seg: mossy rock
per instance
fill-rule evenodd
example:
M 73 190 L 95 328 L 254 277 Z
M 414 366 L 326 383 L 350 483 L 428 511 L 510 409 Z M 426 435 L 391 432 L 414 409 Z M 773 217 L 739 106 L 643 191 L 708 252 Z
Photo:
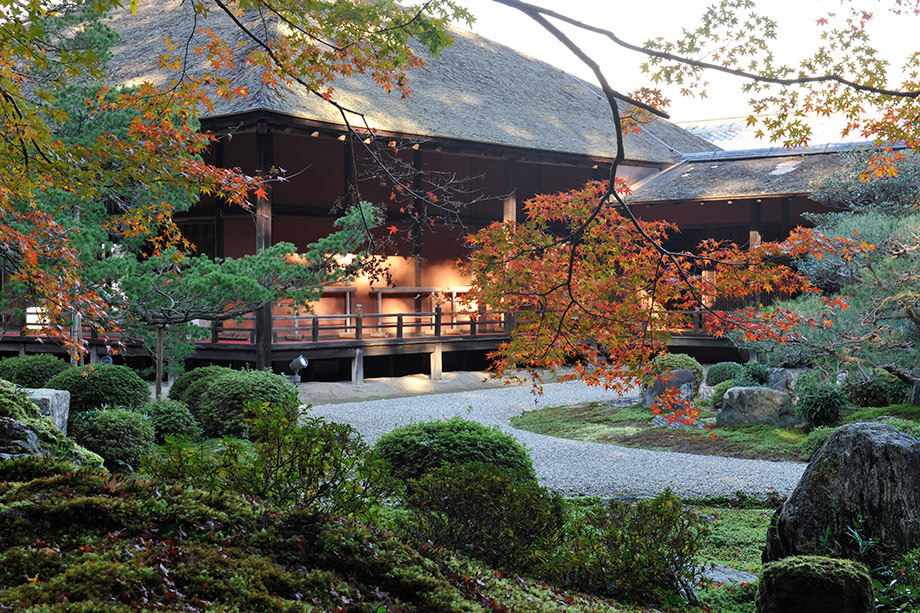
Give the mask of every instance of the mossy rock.
M 756 609 L 758 613 L 870 613 L 874 611 L 874 595 L 870 575 L 864 566 L 853 561 L 816 556 L 798 556 L 784 559 L 765 566 L 760 576 L 756 598 Z
M 5 418 L 21 424 L 34 433 L 39 444 L 38 455 L 87 465 L 98 466 L 102 465 L 102 457 L 77 444 L 63 433 L 54 423 L 51 418 L 42 414 L 26 391 L 7 381 L 0 380 L 0 418 Z

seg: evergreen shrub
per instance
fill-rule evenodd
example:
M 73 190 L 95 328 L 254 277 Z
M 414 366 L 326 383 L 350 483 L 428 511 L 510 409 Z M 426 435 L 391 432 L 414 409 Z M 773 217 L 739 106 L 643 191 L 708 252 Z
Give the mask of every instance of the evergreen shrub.
M 652 360 L 651 364 L 653 371 L 656 376 L 672 370 L 689 370 L 693 373 L 695 381 L 694 395 L 698 394 L 703 381 L 703 369 L 701 364 L 691 356 L 684 354 L 662 354 L 657 356 Z
M 231 371 L 205 379 L 201 379 L 190 386 L 187 396 L 191 397 L 191 392 L 202 388 L 202 392 L 195 403 L 189 403 L 189 407 L 201 427 L 205 438 L 213 438 L 227 436 L 243 438 L 249 438 L 249 426 L 246 422 L 245 408 L 248 403 L 280 403 L 297 394 L 297 389 L 287 378 L 267 371 Z
M 177 377 L 170 388 L 168 395 L 168 399 L 190 403 L 190 399 L 187 393 L 190 386 L 203 378 L 212 378 L 218 375 L 235 371 L 227 367 L 212 365 L 192 369 L 183 373 Z M 194 401 L 198 400 L 196 395 Z
M 49 388 L 69 391 L 71 396 L 70 405 L 71 417 L 77 412 L 110 407 L 134 410 L 139 409 L 151 399 L 148 384 L 135 372 L 127 366 L 98 364 L 68 369 L 56 375 L 46 383 Z
M 733 379 L 729 379 L 719 383 L 714 387 L 711 400 L 713 409 L 716 410 L 721 409 L 723 399 L 727 390 L 736 385 Z
M 710 386 L 715 386 L 722 382 L 735 378 L 742 369 L 742 365 L 736 362 L 719 362 L 711 366 L 706 373 L 706 384 Z
M 528 450 L 512 436 L 495 427 L 489 427 L 457 416 L 446 420 L 408 424 L 397 428 L 379 438 L 374 448 L 375 452 L 392 467 L 394 475 L 402 479 L 416 479 L 433 469 L 448 465 L 458 465 L 476 462 L 491 464 L 514 472 L 522 478 L 536 480 L 536 475 Z
M 155 442 L 154 428 L 149 418 L 143 414 L 135 411 L 119 409 L 82 411 L 75 416 L 70 425 L 72 435 L 75 440 L 103 458 L 105 465 L 109 470 L 121 472 L 132 472 L 139 469 L 141 462 L 153 449 Z
M 611 501 L 588 508 L 582 516 L 572 517 L 560 537 L 558 546 L 548 553 L 537 574 L 554 585 L 622 601 L 637 601 L 661 603 L 677 600 L 697 583 L 698 557 L 709 529 L 706 521 L 695 512 L 684 508 L 681 500 L 667 490 L 654 498 L 630 503 Z
M 796 405 L 796 415 L 814 426 L 829 426 L 840 422 L 840 414 L 845 405 L 844 396 L 834 387 L 812 387 L 805 393 L 797 394 Z
M 68 363 L 50 354 L 36 354 L 34 355 L 17 356 L 0 360 L 0 379 L 6 380 L 26 388 L 44 388 L 51 378 L 71 367 Z
M 891 374 L 884 371 L 876 371 L 870 374 L 850 374 L 844 383 L 840 386 L 840 390 L 847 402 L 857 407 L 879 407 L 906 402 L 910 391 L 908 386 Z
M 746 362 L 741 368 L 737 376 L 733 377 L 736 386 L 741 387 L 756 387 L 768 385 L 770 378 L 770 370 L 766 365 L 758 362 Z
M 141 411 L 149 417 L 153 426 L 157 444 L 163 444 L 166 435 L 180 435 L 195 441 L 200 435 L 200 427 L 185 403 L 176 400 L 162 399 L 149 402 Z
M 536 549 L 544 549 L 565 523 L 565 507 L 560 495 L 540 486 L 533 480 L 521 480 L 518 472 L 482 462 L 459 465 L 445 465 L 428 472 L 418 480 L 411 483 L 405 502 L 413 510 L 412 519 L 404 523 L 404 529 L 420 544 L 429 543 L 464 553 L 497 567 L 524 572 L 529 571 L 534 563 L 533 556 Z

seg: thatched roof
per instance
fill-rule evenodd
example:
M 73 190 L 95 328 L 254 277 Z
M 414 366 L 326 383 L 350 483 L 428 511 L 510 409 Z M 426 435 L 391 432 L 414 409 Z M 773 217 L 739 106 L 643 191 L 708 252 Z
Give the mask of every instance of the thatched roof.
M 704 200 L 733 198 L 808 195 L 814 191 L 813 183 L 841 169 L 840 152 L 865 144 L 838 144 L 786 150 L 782 148 L 688 154 L 677 164 L 637 185 L 628 200 L 633 203 Z
M 611 158 L 616 154 L 609 109 L 595 88 L 556 68 L 464 30 L 451 29 L 455 43 L 437 58 L 426 58 L 427 66 L 408 74 L 413 94 L 409 100 L 402 100 L 398 92 L 386 93 L 367 76 L 342 77 L 336 81 L 334 99 L 343 105 L 364 112 L 373 128 L 392 132 L 561 153 Z M 183 42 L 192 37 L 191 49 L 198 45 L 191 7 L 176 0 L 142 0 L 137 16 L 122 10 L 111 22 L 125 39 L 114 49 L 112 79 L 125 83 L 151 82 L 162 85 L 176 75 L 157 67 L 157 58 L 164 50 L 164 37 Z M 258 110 L 342 125 L 342 118 L 331 105 L 297 85 L 269 87 L 263 84 L 260 70 L 239 61 L 232 76 L 235 83 L 247 87 L 250 97 L 218 102 L 216 109 L 205 117 L 220 117 Z M 718 148 L 666 121 L 657 120 L 644 127 L 641 134 L 627 136 L 626 158 L 644 162 L 675 162 L 685 153 Z M 216 6 L 198 26 L 208 28 L 245 53 L 253 44 Z M 191 55 L 189 62 L 192 74 L 204 69 L 204 59 Z M 256 22 L 252 28 L 262 37 L 274 26 Z

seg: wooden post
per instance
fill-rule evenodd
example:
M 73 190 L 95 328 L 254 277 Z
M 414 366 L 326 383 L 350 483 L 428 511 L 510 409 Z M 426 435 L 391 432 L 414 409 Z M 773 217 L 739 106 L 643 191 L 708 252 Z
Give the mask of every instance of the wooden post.
M 434 324 L 434 335 L 436 338 L 442 336 L 442 310 L 439 304 L 435 309 Z
M 313 343 L 319 342 L 319 318 L 315 316 L 312 318 L 311 331 L 311 339 Z
M 443 365 L 442 344 L 441 342 L 436 343 L 433 351 L 430 355 L 430 380 L 442 380 Z
M 503 200 L 503 221 L 517 221 L 517 194 L 516 171 L 516 161 L 513 159 L 507 159 L 505 166 L 505 196 Z
M 363 330 L 363 307 L 360 303 L 356 308 L 355 321 L 355 340 L 362 340 Z
M 256 311 L 255 331 L 256 353 L 256 369 L 261 370 L 271 368 L 272 323 L 272 305 L 268 305 Z M 266 183 L 264 186 L 267 196 L 258 199 L 256 206 L 256 251 L 260 252 L 272 246 L 272 196 L 271 185 Z M 272 134 L 265 121 L 260 121 L 257 126 L 256 140 L 257 172 L 263 179 L 268 179 L 273 165 L 273 143 Z
M 396 338 L 403 338 L 404 334 L 404 318 L 402 314 L 398 314 L 397 319 Z

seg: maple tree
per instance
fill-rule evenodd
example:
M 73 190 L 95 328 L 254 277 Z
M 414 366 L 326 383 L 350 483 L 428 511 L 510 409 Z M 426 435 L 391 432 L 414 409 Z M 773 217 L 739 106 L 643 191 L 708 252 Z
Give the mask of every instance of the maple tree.
M 487 309 L 516 312 L 520 324 L 510 341 L 495 354 L 498 373 L 515 367 L 554 368 L 574 358 L 578 377 L 618 388 L 649 377 L 648 360 L 664 349 L 671 332 L 686 325 L 685 309 L 707 310 L 706 327 L 717 336 L 730 332 L 750 341 L 784 344 L 793 328 L 832 328 L 827 312 L 846 313 L 847 303 L 839 297 L 818 297 L 819 311 L 810 313 L 750 307 L 730 313 L 710 311 L 703 297 L 755 299 L 762 293 L 782 296 L 819 291 L 804 272 L 788 265 L 796 257 L 827 258 L 846 263 L 865 260 L 874 246 L 853 237 L 799 230 L 782 243 L 757 245 L 746 252 L 733 245 L 702 244 L 694 253 L 674 253 L 664 246 L 669 226 L 639 222 L 615 185 L 618 166 L 624 159 L 623 134 L 654 115 L 664 117 L 665 94 L 655 86 L 626 95 L 613 88 L 599 64 L 581 49 L 571 30 L 600 35 L 644 58 L 643 68 L 653 83 L 679 86 L 683 95 L 705 95 L 705 73 L 715 71 L 740 77 L 752 103 L 751 124 L 761 123 L 760 133 L 787 146 L 807 144 L 811 133 L 806 114 L 841 114 L 847 121 L 844 133 L 856 131 L 883 144 L 866 161 L 861 180 L 895 175 L 902 154 L 886 144 L 895 140 L 914 148 L 920 141 L 916 116 L 920 87 L 911 57 L 902 84 L 889 87 L 887 65 L 869 43 L 867 27 L 873 15 L 844 1 L 842 14 L 819 19 L 820 47 L 792 67 L 775 60 L 771 47 L 778 24 L 758 12 L 751 0 L 720 0 L 706 9 L 699 28 L 683 30 L 679 41 L 656 39 L 639 46 L 628 42 L 611 29 L 573 19 L 559 12 L 519 0 L 493 0 L 516 9 L 537 22 L 591 68 L 611 109 L 612 132 L 617 136 L 617 153 L 607 185 L 589 185 L 581 191 L 536 198 L 526 205 L 527 220 L 520 224 L 496 224 L 470 238 L 475 250 L 467 267 L 476 279 L 472 298 Z M 898 13 L 920 14 L 919 3 L 894 0 L 888 7 Z
M 124 203 L 116 194 L 144 195 L 100 222 L 99 229 L 120 243 L 141 242 L 151 254 L 184 244 L 171 219 L 179 203 L 189 203 L 185 195 L 212 194 L 226 202 L 249 208 L 251 198 L 265 198 L 264 179 L 209 165 L 199 155 L 212 141 L 197 129 L 198 113 L 213 107 L 215 97 L 246 96 L 246 89 L 221 76 L 220 69 L 233 65 L 236 49 L 207 28 L 208 13 L 216 10 L 231 18 L 245 35 L 257 43 L 243 60 L 262 67 L 264 83 L 297 82 L 346 113 L 333 99 L 333 81 L 336 75 L 369 72 L 381 87 L 409 94 L 406 71 L 423 63 L 407 43 L 415 39 L 433 54 L 449 42 L 445 27 L 447 21 L 468 16 L 450 0 L 434 0 L 417 7 L 399 5 L 389 0 L 362 3 L 231 0 L 195 0 L 189 3 L 192 17 L 209 42 L 191 51 L 168 39 L 159 64 L 176 70 L 175 77 L 161 87 L 147 82 L 131 89 L 100 86 L 81 91 L 87 104 L 72 104 L 75 84 L 101 80 L 114 33 L 100 19 L 112 10 L 139 11 L 136 0 L 123 10 L 118 0 L 100 0 L 90 3 L 23 1 L 0 1 L 4 16 L 0 26 L 0 154 L 6 172 L 0 179 L 0 262 L 17 297 L 5 307 L 41 307 L 43 330 L 75 353 L 84 349 L 82 339 L 69 333 L 76 315 L 95 326 L 115 328 L 114 316 L 95 284 L 86 282 L 86 253 L 75 241 L 75 228 L 62 221 L 99 203 Z M 113 117 L 127 110 L 131 113 L 126 132 L 95 131 L 90 138 L 72 138 L 77 115 L 87 111 Z M 203 56 L 213 69 L 193 76 L 185 71 L 189 52 Z M 250 25 L 267 19 L 279 25 L 270 40 L 259 39 Z

